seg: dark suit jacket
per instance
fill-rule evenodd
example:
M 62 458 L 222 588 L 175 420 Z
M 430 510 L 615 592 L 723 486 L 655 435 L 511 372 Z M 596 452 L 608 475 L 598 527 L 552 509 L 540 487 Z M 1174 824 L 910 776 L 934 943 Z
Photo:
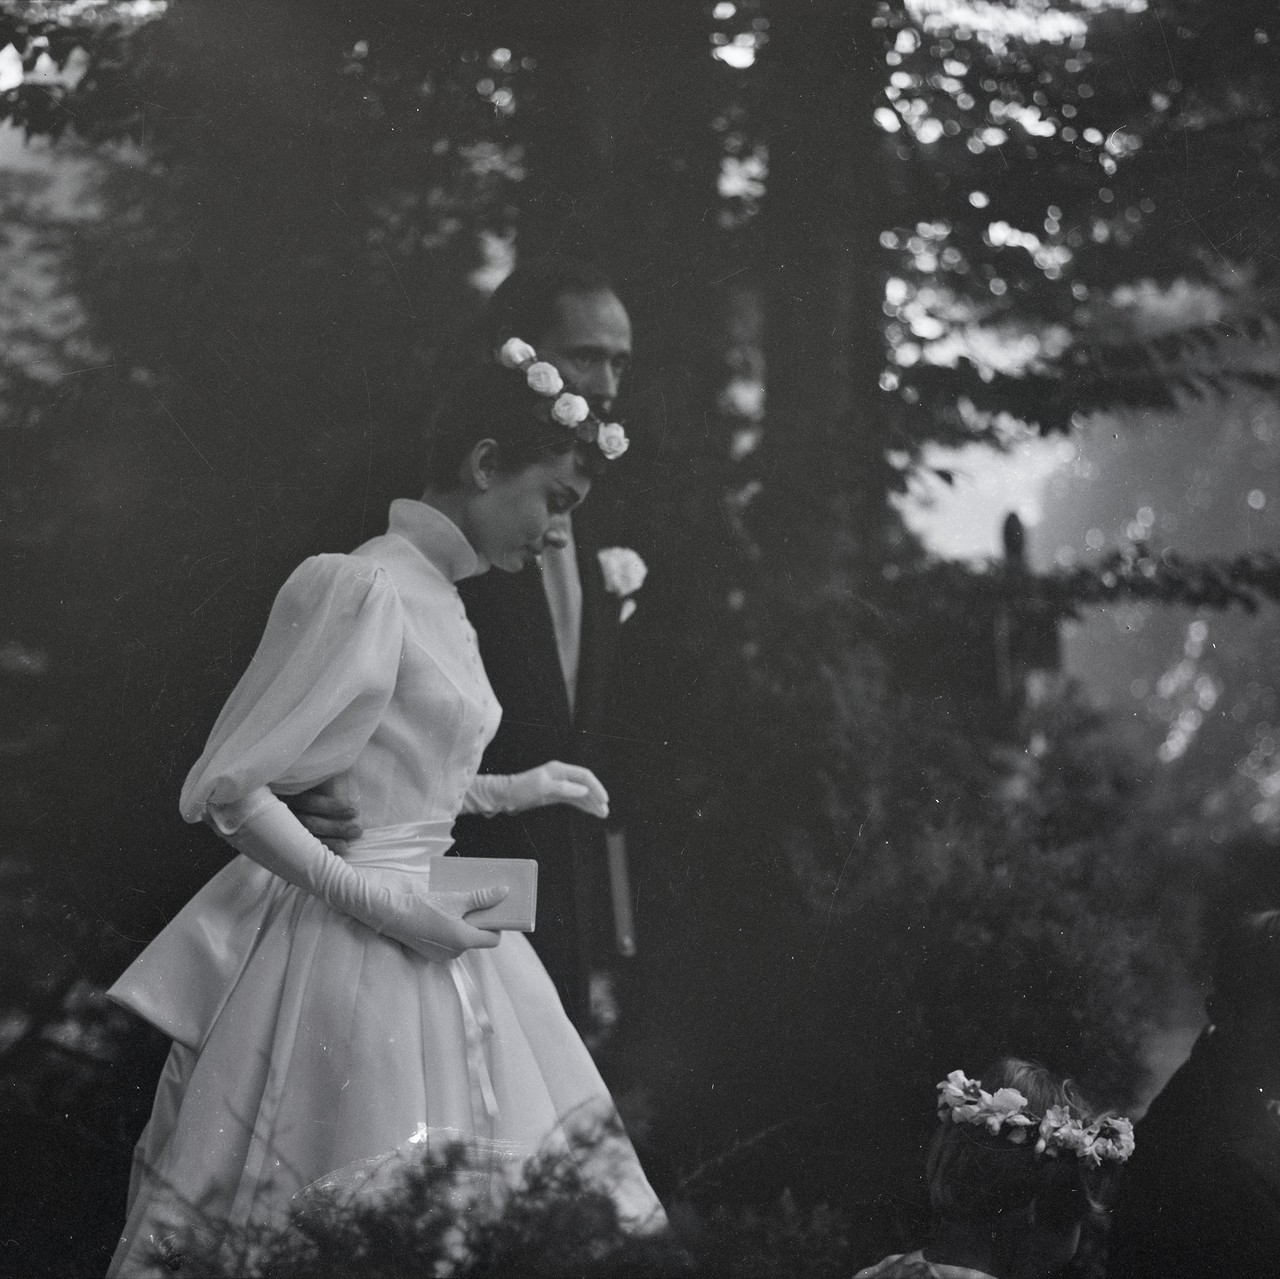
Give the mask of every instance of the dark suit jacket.
M 1280 1274 L 1280 1126 L 1268 1110 L 1265 1095 L 1233 1064 L 1229 1046 L 1207 1031 L 1199 1038 L 1188 1061 L 1176 1072 L 1135 1129 L 1136 1151 L 1122 1171 L 1109 1242 L 1108 1279 L 1253 1279 Z
M 592 768 L 611 794 L 611 823 L 617 823 L 618 796 L 609 735 L 605 732 L 610 676 L 616 655 L 620 601 L 606 590 L 596 551 L 605 543 L 593 535 L 589 520 L 575 514 L 575 536 L 583 596 L 580 653 L 574 714 L 570 712 L 549 609 L 537 564 L 513 575 L 494 569 L 458 584 L 468 616 L 476 631 L 484 666 L 503 711 L 502 723 L 481 764 L 481 772 L 516 773 L 555 759 Z M 612 933 L 603 822 L 568 806 L 556 805 L 513 816 L 459 818 L 454 830 L 458 851 L 464 855 L 533 858 L 539 862 L 537 926 L 531 940 L 560 991 L 568 1013 L 579 1026 L 586 1027 L 588 974 L 605 958 Z

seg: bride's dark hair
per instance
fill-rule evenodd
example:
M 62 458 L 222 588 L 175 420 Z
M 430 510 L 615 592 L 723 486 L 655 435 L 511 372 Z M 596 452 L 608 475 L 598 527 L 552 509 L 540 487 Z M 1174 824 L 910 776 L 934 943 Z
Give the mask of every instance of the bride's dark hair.
M 547 398 L 529 388 L 524 373 L 492 363 L 479 366 L 455 381 L 438 402 L 428 419 L 426 484 L 443 492 L 458 487 L 462 464 L 477 443 L 492 438 L 498 446 L 498 469 L 512 475 L 538 462 L 575 452 L 582 471 L 593 479 L 602 472 L 606 460 L 598 445 L 581 440 L 572 429 L 546 418 Z

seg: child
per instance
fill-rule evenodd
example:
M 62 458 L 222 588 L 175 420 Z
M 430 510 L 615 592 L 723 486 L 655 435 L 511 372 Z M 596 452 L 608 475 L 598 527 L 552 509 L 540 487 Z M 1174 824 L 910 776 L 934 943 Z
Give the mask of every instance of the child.
M 1070 1085 L 1037 1064 L 1006 1057 L 975 1081 L 956 1070 L 938 1085 L 940 1125 L 929 1148 L 927 1171 L 932 1217 L 931 1240 L 921 1251 L 889 1257 L 859 1273 L 854 1279 L 1040 1279 L 1058 1272 L 1076 1254 L 1084 1221 L 1097 1206 L 1114 1170 L 1133 1150 L 1132 1126 L 1127 1119 L 1093 1115 Z

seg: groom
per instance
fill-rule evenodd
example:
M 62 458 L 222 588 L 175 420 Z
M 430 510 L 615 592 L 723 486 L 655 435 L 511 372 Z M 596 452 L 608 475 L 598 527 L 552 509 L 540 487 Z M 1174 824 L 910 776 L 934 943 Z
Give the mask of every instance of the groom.
M 501 724 L 481 763 L 481 772 L 516 773 L 553 759 L 584 765 L 600 775 L 614 802 L 608 835 L 604 822 L 563 804 L 511 816 L 459 818 L 454 830 L 458 853 L 477 856 L 531 858 L 539 862 L 538 927 L 530 939 L 555 983 L 568 1012 L 590 1046 L 604 1039 L 617 1015 L 606 957 L 617 953 L 606 851 L 607 837 L 620 849 L 617 800 L 606 732 L 607 698 L 621 620 L 621 600 L 608 591 L 598 551 L 617 542 L 618 508 L 609 491 L 599 491 L 574 516 L 567 547 L 549 550 L 520 573 L 489 572 L 458 584 L 468 616 L 477 633 L 484 666 L 503 711 Z M 490 359 L 507 337 L 520 337 L 560 371 L 567 384 L 587 398 L 597 416 L 608 421 L 632 352 L 630 317 L 605 274 L 592 264 L 569 258 L 546 258 L 518 267 L 494 293 L 480 320 L 468 359 Z M 289 802 L 317 836 L 331 841 L 356 838 L 358 813 L 336 800 L 312 791 Z
M 514 575 L 492 572 L 460 582 L 460 592 L 479 640 L 483 662 L 503 712 L 502 723 L 482 762 L 481 771 L 513 774 L 552 758 L 586 766 L 603 778 L 617 812 L 618 795 L 605 731 L 609 685 L 619 634 L 620 600 L 607 592 L 598 551 L 617 542 L 617 510 L 604 480 L 597 484 L 594 500 L 575 512 L 566 548 L 545 550 L 539 562 Z M 589 1043 L 605 1035 L 616 1015 L 604 960 L 613 947 L 604 822 L 562 804 L 515 816 L 459 819 L 454 833 L 462 854 L 534 858 L 539 862 L 539 927 L 531 939 L 560 992 L 568 1012 Z M 479 348 L 489 358 L 509 336 L 529 341 L 541 359 L 552 363 L 602 420 L 609 420 L 631 355 L 631 320 L 609 281 L 597 267 L 574 259 L 549 257 L 518 268 L 497 288 L 482 318 Z

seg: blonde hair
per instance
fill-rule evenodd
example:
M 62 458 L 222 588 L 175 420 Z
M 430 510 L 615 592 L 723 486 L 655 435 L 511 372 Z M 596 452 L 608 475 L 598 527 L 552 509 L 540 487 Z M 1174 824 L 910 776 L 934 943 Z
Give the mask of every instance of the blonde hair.
M 928 1151 L 926 1174 L 934 1225 L 986 1222 L 998 1231 L 1026 1226 L 1033 1203 L 1038 1219 L 1053 1228 L 1064 1228 L 1081 1221 L 1102 1205 L 1111 1174 L 1071 1155 L 1036 1155 L 1033 1140 L 1018 1145 L 977 1125 L 941 1122 Z M 1100 1117 L 1071 1083 L 1037 1063 L 1011 1057 L 1000 1059 L 979 1077 L 983 1089 L 993 1093 L 1002 1088 L 1014 1088 L 1027 1099 L 1029 1113 L 1044 1115 L 1052 1106 L 1064 1107 L 1085 1125 Z

